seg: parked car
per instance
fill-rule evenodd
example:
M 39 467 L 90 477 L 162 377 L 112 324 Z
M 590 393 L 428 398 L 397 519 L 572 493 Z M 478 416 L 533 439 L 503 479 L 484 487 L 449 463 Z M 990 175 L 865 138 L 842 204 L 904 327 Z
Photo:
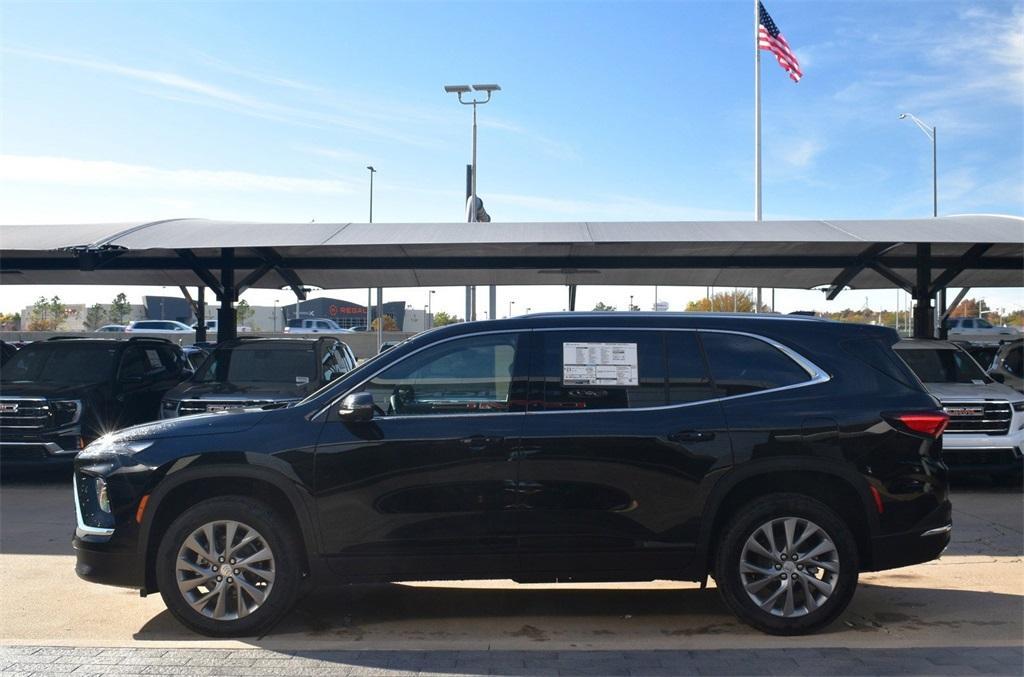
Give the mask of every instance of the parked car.
M 943 459 L 952 472 L 986 472 L 996 481 L 1002 483 L 1020 482 L 1024 449 L 1024 396 L 989 377 L 962 347 L 950 342 L 911 339 L 902 341 L 895 346 L 896 351 L 938 400 L 951 418 L 943 437 Z
M 91 445 L 76 458 L 77 574 L 86 580 L 158 592 L 178 621 L 199 632 L 218 636 L 263 634 L 287 612 L 300 594 L 316 583 L 511 578 L 522 582 L 683 580 L 702 581 L 712 574 L 727 605 L 744 621 L 768 633 L 795 634 L 817 630 L 836 619 L 853 596 L 859 574 L 932 560 L 948 545 L 952 526 L 941 437 L 948 416 L 890 347 L 899 339 L 891 329 L 797 317 L 634 312 L 549 314 L 451 325 L 418 335 L 358 367 L 292 407 L 183 418 L 127 429 Z
M 950 339 L 965 340 L 974 343 L 994 343 L 1021 338 L 1024 334 L 1017 328 L 1004 326 L 994 326 L 984 318 L 971 318 L 951 318 L 947 319 L 948 335 Z
M 18 351 L 18 347 L 11 343 L 0 340 L 0 365 L 4 364 L 11 357 Z
M 241 338 L 220 343 L 193 377 L 167 393 L 161 405 L 161 414 L 164 419 L 193 414 L 241 410 L 246 408 L 297 402 L 355 367 L 344 345 L 335 338 L 323 337 L 314 339 Z
M 126 326 L 118 324 L 107 324 L 109 325 L 104 325 L 96 329 L 94 333 L 124 333 Z
M 350 327 L 351 331 L 358 332 L 363 332 L 367 331 L 367 326 L 365 325 L 357 325 Z
M 346 333 L 353 330 L 343 328 L 333 320 L 321 318 L 304 318 L 300 319 L 292 319 L 288 321 L 284 329 L 285 333 L 297 334 L 320 333 Z
M 74 454 L 98 437 L 123 427 L 157 419 L 162 395 L 189 374 L 181 349 L 166 340 L 138 337 L 130 340 L 62 338 L 34 342 L 18 351 L 9 361 L 0 366 L 0 461 L 6 467 L 21 466 L 70 465 Z
M 215 319 L 205 320 L 205 327 L 208 332 L 217 333 L 218 321 Z M 237 325 L 236 328 L 237 333 L 251 333 L 253 328 L 245 325 Z M 198 323 L 193 323 L 191 327 L 193 331 L 198 328 Z
M 1024 359 L 1024 340 L 1017 340 L 1002 344 L 992 362 L 988 373 L 995 379 L 1020 392 L 1024 392 Z
M 125 333 L 170 333 L 178 335 L 193 335 L 195 330 L 183 323 L 175 321 L 161 320 L 137 320 L 129 323 L 124 330 Z

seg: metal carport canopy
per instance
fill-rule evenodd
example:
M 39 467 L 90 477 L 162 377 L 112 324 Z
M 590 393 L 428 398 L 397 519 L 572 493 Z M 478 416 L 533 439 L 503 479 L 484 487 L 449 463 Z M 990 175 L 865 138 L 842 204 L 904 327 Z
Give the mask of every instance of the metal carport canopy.
M 202 275 L 224 267 L 223 254 L 231 255 L 237 289 L 312 285 L 325 288 L 556 284 L 710 285 L 809 288 L 825 285 L 866 289 L 906 286 L 917 279 L 923 244 L 930 245 L 928 272 L 934 286 L 1010 287 L 1024 285 L 1024 217 L 1000 215 L 961 215 L 919 219 L 764 221 L 481 223 L 311 223 L 295 224 L 176 219 L 153 222 L 70 225 L 0 225 L 0 284 L 35 284 L 199 285 L 215 287 L 216 276 Z

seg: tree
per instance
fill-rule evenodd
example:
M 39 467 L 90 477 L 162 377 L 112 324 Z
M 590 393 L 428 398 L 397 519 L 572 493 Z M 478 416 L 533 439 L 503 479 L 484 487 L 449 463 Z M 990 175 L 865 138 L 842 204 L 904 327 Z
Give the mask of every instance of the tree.
M 0 329 L 7 331 L 20 329 L 21 325 L 21 317 L 20 313 L 15 313 L 11 314 L 5 313 L 0 313 Z
M 442 326 L 462 322 L 462 319 L 452 314 L 450 314 L 444 311 L 439 311 L 433 315 L 433 319 L 432 326 Z
M 595 311 L 615 311 L 617 307 L 608 305 L 603 302 L 598 302 L 593 309 Z
M 716 292 L 710 299 L 706 298 L 688 302 L 686 311 L 709 312 L 754 312 L 755 302 L 753 294 L 745 290 Z M 760 312 L 769 312 L 770 308 L 762 304 Z
M 48 300 L 44 297 L 39 297 L 31 308 L 28 328 L 31 331 L 54 331 L 59 329 L 65 322 L 68 310 L 66 305 L 60 300 L 59 296 L 55 296 Z
M 951 317 L 979 317 L 979 300 L 972 298 L 963 300 L 959 303 L 955 310 L 951 313 Z M 980 302 L 985 303 L 982 299 Z
M 115 324 L 125 324 L 126 320 L 130 318 L 132 310 L 131 305 L 128 301 L 126 295 L 122 292 L 117 295 L 112 302 L 110 308 L 108 315 L 111 322 Z
M 399 328 L 394 318 L 390 315 L 383 315 L 383 331 L 399 331 Z M 375 318 L 371 324 L 370 330 L 376 331 L 381 318 Z
M 97 303 L 87 308 L 86 315 L 84 322 L 85 328 L 90 331 L 94 331 L 104 324 L 107 313 L 106 308 L 101 304 Z
M 256 313 L 245 300 L 241 300 L 237 304 L 235 309 L 236 314 L 237 325 L 245 325 L 246 321 Z

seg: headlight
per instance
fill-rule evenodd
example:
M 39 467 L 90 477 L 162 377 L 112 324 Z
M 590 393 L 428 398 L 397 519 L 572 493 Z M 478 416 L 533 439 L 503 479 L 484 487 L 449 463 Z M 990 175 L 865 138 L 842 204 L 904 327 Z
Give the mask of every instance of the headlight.
M 1013 403 L 1012 406 L 1013 410 L 1017 412 L 1024 412 L 1024 400 Z
M 81 400 L 50 400 L 49 405 L 50 411 L 53 417 L 55 425 L 61 427 L 71 425 L 78 422 L 80 418 L 82 409 L 82 404 Z
M 110 502 L 106 484 L 104 479 L 99 477 L 94 478 L 96 502 L 99 509 L 106 513 L 110 513 Z

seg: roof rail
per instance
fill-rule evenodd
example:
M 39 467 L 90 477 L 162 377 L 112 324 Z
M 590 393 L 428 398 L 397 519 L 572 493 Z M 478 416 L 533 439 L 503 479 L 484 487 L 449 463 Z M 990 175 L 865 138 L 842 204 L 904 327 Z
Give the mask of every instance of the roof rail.
M 166 343 L 170 344 L 175 345 L 174 342 L 166 338 L 152 337 L 137 336 L 133 336 L 128 339 L 129 342 L 148 341 L 152 341 Z

